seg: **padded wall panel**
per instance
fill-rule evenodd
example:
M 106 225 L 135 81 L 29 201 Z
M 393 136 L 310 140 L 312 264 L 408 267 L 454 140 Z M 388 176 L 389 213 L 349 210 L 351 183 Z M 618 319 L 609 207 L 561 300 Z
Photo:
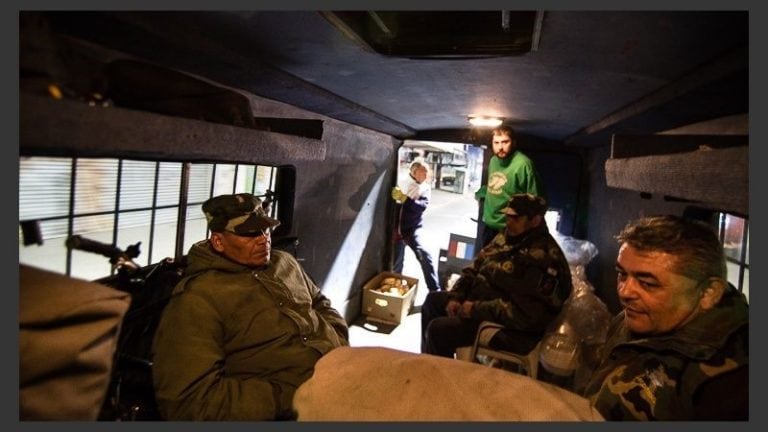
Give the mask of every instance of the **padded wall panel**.
M 701 150 L 674 154 L 627 158 L 615 158 L 607 159 L 605 164 L 606 182 L 607 186 L 662 195 L 692 201 L 714 209 L 734 212 L 745 215 L 749 215 L 749 190 L 748 145 L 734 148 Z

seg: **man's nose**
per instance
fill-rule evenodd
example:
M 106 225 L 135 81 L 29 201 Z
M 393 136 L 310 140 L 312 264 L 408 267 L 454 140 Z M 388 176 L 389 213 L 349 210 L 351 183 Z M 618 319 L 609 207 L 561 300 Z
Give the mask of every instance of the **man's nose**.
M 625 281 L 619 282 L 617 288 L 617 292 L 620 298 L 633 298 L 636 294 L 637 282 L 634 278 L 628 277 Z

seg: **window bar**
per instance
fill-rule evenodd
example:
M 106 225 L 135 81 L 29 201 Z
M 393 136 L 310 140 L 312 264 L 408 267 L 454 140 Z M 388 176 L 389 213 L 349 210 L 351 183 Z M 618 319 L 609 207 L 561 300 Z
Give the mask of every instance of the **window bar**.
M 233 178 L 232 193 L 233 194 L 237 193 L 237 187 L 238 173 L 240 165 L 241 164 L 235 164 L 235 169 Z
M 276 169 L 273 167 L 271 167 L 270 170 L 270 176 L 268 184 L 269 184 L 269 188 L 270 190 L 274 190 L 275 188 L 275 175 Z
M 215 185 L 217 168 L 218 164 L 214 163 L 213 165 L 212 163 L 212 171 L 210 188 L 208 198 L 212 198 L 215 189 Z
M 720 214 L 719 212 L 719 225 L 718 236 L 720 241 L 724 246 L 725 242 L 725 239 L 726 223 L 725 223 L 727 216 L 726 214 L 721 212 Z
M 743 292 L 743 287 L 745 270 L 747 267 L 746 260 L 748 232 L 749 227 L 748 220 L 744 218 L 744 229 L 742 235 L 739 268 L 739 276 L 738 280 L 739 288 L 738 286 L 740 292 Z
M 93 212 L 79 213 L 72 216 L 79 218 L 108 215 L 113 213 L 113 211 L 103 211 Z M 132 213 L 142 211 L 149 211 L 153 208 L 149 206 L 147 207 L 139 207 L 122 211 L 122 213 Z M 37 218 L 36 220 L 41 221 L 50 221 L 62 219 L 66 219 L 66 216 L 50 216 L 46 217 Z M 159 205 L 155 207 L 158 210 L 167 209 L 176 207 L 175 203 L 174 205 Z
M 182 165 L 181 178 L 179 194 L 179 206 L 177 214 L 177 224 L 175 244 L 175 255 L 174 260 L 179 262 L 185 253 L 183 249 L 184 245 L 187 209 L 189 196 L 189 182 L 191 166 L 190 162 L 184 162 Z
M 268 190 L 273 192 L 272 195 L 272 203 L 270 209 L 270 217 L 275 218 L 277 211 L 277 206 L 278 208 L 277 202 L 278 200 L 276 194 L 274 193 L 275 189 L 275 181 L 276 183 L 275 174 L 276 170 L 274 167 L 270 167 L 269 175 Z
M 160 184 L 160 161 L 155 161 L 155 177 L 152 183 L 152 206 L 149 212 L 149 243 L 147 246 L 147 264 L 152 264 L 152 249 L 154 249 L 155 241 L 155 222 L 157 219 L 157 195 L 160 189 L 159 182 Z
M 71 162 L 70 183 L 70 190 L 69 201 L 67 239 L 73 235 L 74 213 L 76 178 L 76 167 L 78 158 L 74 157 Z M 71 276 L 72 258 L 72 249 L 67 248 L 66 257 L 66 266 L 65 271 L 67 276 Z
M 155 226 L 157 207 L 158 194 L 159 190 L 159 184 L 160 162 L 156 160 L 155 165 L 155 173 L 153 187 L 152 201 L 149 231 L 149 241 L 147 259 L 148 264 L 152 264 L 152 258 Z
M 252 180 L 251 189 L 251 193 L 255 195 L 256 193 L 256 183 L 258 176 L 258 172 L 259 166 L 257 165 L 251 165 L 254 167 Z
M 123 159 L 118 159 L 118 165 L 116 183 L 116 191 L 113 222 L 112 244 L 117 246 L 118 236 L 118 232 L 120 209 L 121 183 L 122 174 L 123 170 Z M 110 275 L 114 275 L 115 271 L 114 266 L 111 266 Z
M 210 188 L 209 195 L 210 199 L 213 195 L 215 186 L 216 174 L 218 164 L 214 163 L 212 172 Z M 209 234 L 209 230 L 207 228 L 207 222 L 206 225 L 206 238 L 207 238 Z

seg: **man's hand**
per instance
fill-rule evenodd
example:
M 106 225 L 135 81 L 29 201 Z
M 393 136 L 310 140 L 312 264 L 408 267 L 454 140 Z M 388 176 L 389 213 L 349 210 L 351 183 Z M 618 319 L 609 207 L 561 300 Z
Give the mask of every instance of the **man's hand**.
M 392 189 L 391 194 L 392 198 L 400 204 L 404 202 L 409 197 L 397 186 L 396 186 Z
M 448 317 L 453 317 L 457 316 L 461 307 L 461 303 L 455 300 L 449 300 L 449 301 L 446 306 L 446 312 Z
M 466 301 L 462 303 L 460 308 L 458 312 L 459 317 L 466 318 L 470 318 L 473 305 L 474 302 L 468 301 Z
M 487 193 L 487 186 L 483 185 L 475 192 L 474 196 L 475 200 L 479 201 L 485 198 Z

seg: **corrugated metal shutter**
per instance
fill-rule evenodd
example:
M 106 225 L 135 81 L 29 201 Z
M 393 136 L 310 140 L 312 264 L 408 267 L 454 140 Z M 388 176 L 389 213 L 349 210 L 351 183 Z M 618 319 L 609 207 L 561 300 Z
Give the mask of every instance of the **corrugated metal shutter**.
M 19 221 L 42 219 L 57 217 L 68 218 L 69 208 L 72 165 L 72 158 L 54 158 L 36 157 L 34 158 L 20 158 L 19 167 Z M 67 231 L 67 220 L 58 223 L 41 225 L 41 231 L 44 238 L 65 236 Z
M 176 241 L 176 227 L 181 194 L 181 183 L 184 164 L 179 162 L 165 162 L 95 158 L 19 157 L 19 221 L 38 220 L 44 246 L 24 248 L 22 233 L 19 228 L 19 261 L 56 271 L 62 271 L 67 254 L 63 240 L 70 234 L 78 234 L 111 244 L 115 238 L 118 246 L 124 248 L 138 241 L 142 242 L 142 254 L 137 260 L 142 266 L 174 254 Z M 206 224 L 200 205 L 212 195 L 240 192 L 250 192 L 260 196 L 274 187 L 274 167 L 228 164 L 196 163 L 190 164 L 184 249 L 206 236 Z M 77 251 L 73 256 L 71 274 L 89 279 L 95 266 L 102 258 Z M 94 278 L 105 274 L 95 274 Z

